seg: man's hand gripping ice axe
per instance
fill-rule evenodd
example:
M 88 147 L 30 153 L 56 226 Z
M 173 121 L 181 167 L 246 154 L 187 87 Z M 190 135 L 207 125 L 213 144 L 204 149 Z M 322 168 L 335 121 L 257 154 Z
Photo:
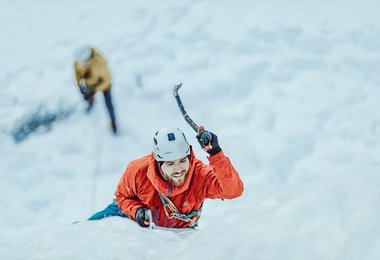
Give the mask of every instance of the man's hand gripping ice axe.
M 177 102 L 177 104 L 185 120 L 193 129 L 197 134 L 197 138 L 203 150 L 210 154 L 211 156 L 214 155 L 220 151 L 221 149 L 219 146 L 218 139 L 216 135 L 211 132 L 205 130 L 204 126 L 199 126 L 190 118 L 185 109 L 182 102 L 178 92 L 182 85 L 182 83 L 179 84 L 174 86 L 173 89 L 173 94 Z
M 146 221 L 149 222 L 149 229 L 154 229 L 155 227 L 155 225 L 153 221 L 152 213 L 150 209 L 148 209 L 145 211 Z
M 137 209 L 135 219 L 136 217 L 136 222 L 142 227 L 149 227 L 149 229 L 154 229 L 155 227 L 155 225 L 153 221 L 152 214 L 151 210 L 148 208 L 142 208 L 144 207 Z

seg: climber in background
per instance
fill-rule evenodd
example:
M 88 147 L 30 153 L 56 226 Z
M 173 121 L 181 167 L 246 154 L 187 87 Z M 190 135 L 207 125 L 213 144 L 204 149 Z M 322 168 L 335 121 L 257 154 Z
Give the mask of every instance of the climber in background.
M 76 51 L 75 56 L 75 60 L 74 67 L 77 84 L 79 88 L 81 93 L 88 104 L 87 112 L 90 112 L 93 106 L 94 102 L 94 97 L 97 92 L 103 92 L 107 109 L 111 120 L 110 123 L 113 133 L 117 135 L 117 126 L 115 116 L 114 108 L 111 96 L 111 75 L 106 61 L 99 53 L 95 48 L 91 47 L 83 47 Z

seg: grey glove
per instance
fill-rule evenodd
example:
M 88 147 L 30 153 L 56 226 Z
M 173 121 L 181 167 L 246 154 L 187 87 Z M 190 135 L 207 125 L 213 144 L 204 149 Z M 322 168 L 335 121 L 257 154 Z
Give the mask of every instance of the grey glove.
M 94 94 L 92 88 L 85 86 L 80 85 L 80 87 L 79 85 L 81 93 L 85 96 L 89 96 Z
M 84 96 L 85 100 L 86 100 L 91 96 L 94 94 L 93 88 L 91 88 L 85 85 L 85 81 L 83 79 L 81 80 L 80 80 L 78 85 L 83 96 Z

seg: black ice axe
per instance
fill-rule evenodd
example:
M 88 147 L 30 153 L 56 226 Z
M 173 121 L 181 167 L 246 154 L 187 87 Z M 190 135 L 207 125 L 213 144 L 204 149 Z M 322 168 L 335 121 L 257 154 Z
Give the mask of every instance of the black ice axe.
M 203 125 L 198 126 L 190 117 L 187 113 L 184 107 L 181 99 L 177 91 L 181 88 L 182 84 L 182 83 L 178 84 L 173 87 L 173 95 L 175 98 L 177 102 L 177 104 L 185 120 L 198 135 L 197 136 L 201 143 L 203 150 L 207 151 L 211 149 L 212 148 L 211 143 L 212 136 L 211 135 L 208 131 L 205 131 L 205 129 Z

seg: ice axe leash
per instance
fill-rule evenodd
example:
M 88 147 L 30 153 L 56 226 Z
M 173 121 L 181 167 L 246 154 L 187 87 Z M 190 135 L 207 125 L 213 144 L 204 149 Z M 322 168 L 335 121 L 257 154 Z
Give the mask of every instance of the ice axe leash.
M 203 150 L 206 151 L 212 149 L 211 142 L 212 137 L 210 133 L 206 131 L 205 130 L 204 126 L 201 125 L 199 126 L 193 121 L 187 113 L 185 109 L 181 99 L 178 92 L 182 85 L 182 83 L 178 84 L 173 87 L 173 95 L 175 98 L 178 106 L 185 120 L 197 134 L 201 134 L 199 135 L 202 141 L 203 138 L 204 140 L 204 145 L 202 145 Z

